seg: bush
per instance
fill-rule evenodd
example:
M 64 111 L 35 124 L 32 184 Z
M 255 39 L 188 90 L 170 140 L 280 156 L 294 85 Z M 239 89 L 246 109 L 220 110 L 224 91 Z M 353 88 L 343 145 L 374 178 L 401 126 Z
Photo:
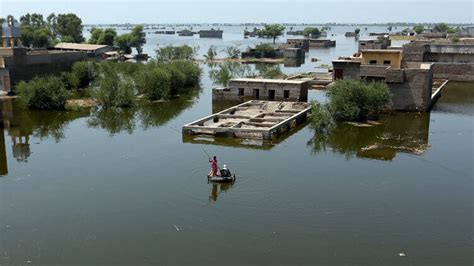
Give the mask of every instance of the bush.
M 177 46 L 172 46 L 170 45 L 165 47 L 159 48 L 156 52 L 156 57 L 157 61 L 162 62 L 168 62 L 178 60 L 194 60 L 194 59 L 197 49 L 191 47 L 187 45 Z
M 363 121 L 369 119 L 376 119 L 383 110 L 389 101 L 390 98 L 388 86 L 384 83 L 378 82 L 369 82 L 362 80 L 337 80 L 327 93 L 329 100 L 328 109 L 332 116 L 337 121 Z
M 69 92 L 67 91 L 66 86 L 60 77 L 51 76 L 47 77 L 36 78 L 28 82 L 21 81 L 17 86 L 18 92 L 21 98 L 29 108 L 35 109 L 52 110 L 64 110 L 66 102 L 69 96 Z
M 115 107 L 128 107 L 132 106 L 134 102 L 135 91 L 134 89 L 135 85 L 132 79 L 128 76 L 119 73 L 111 66 L 101 65 L 101 74 L 98 80 L 93 92 L 93 96 L 102 106 L 106 108 Z
M 186 86 L 187 80 L 187 78 L 183 70 L 178 64 L 172 63 L 173 64 L 165 65 L 166 69 L 170 75 L 170 85 L 171 87 L 169 93 L 172 95 L 177 95 L 182 88 Z
M 264 53 L 268 52 L 272 52 L 274 51 L 274 47 L 271 44 L 267 43 L 263 43 L 259 44 L 255 46 L 255 50 L 258 52 Z
M 197 64 L 191 62 L 183 61 L 177 61 L 170 64 L 174 67 L 180 69 L 186 78 L 186 80 L 184 86 L 194 86 L 198 85 L 201 75 L 201 70 Z
M 71 70 L 69 77 L 69 83 L 71 87 L 75 89 L 84 88 L 88 87 L 94 80 L 97 74 L 97 68 L 95 63 L 94 62 L 86 61 L 76 62 L 72 67 Z
M 303 34 L 305 37 L 309 37 L 310 35 L 314 38 L 315 37 L 319 37 L 321 35 L 321 31 L 316 27 L 306 27 L 305 29 L 304 27 Z
M 333 126 L 333 121 L 330 113 L 327 107 L 327 105 L 321 105 L 321 104 L 317 102 L 313 102 L 312 105 L 312 112 L 310 123 L 310 127 L 314 129 L 319 133 L 327 133 L 327 132 L 332 124 Z
M 162 68 L 153 68 L 142 72 L 137 75 L 136 81 L 137 87 L 140 93 L 145 94 L 148 100 L 154 101 L 165 98 L 169 95 L 171 87 L 171 76 L 170 71 Z

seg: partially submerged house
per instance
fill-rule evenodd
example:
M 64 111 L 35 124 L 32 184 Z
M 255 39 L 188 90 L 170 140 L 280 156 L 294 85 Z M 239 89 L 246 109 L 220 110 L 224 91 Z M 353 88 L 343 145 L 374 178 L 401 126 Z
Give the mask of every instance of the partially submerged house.
M 241 102 L 249 100 L 289 101 L 307 101 L 308 95 L 308 90 L 311 86 L 309 82 L 305 80 L 293 80 L 271 79 L 240 78 L 229 80 L 228 87 L 222 88 L 217 88 L 213 89 L 213 100 L 224 101 L 237 101 Z
M 3 47 L 0 48 L 0 91 L 7 92 L 11 92 L 16 83 L 22 80 L 26 81 L 40 75 L 59 73 L 68 70 L 75 62 L 87 59 L 86 53 L 82 51 L 68 51 L 40 49 L 30 49 L 22 47 L 20 28 L 19 24 L 14 21 L 8 21 L 2 27 L 2 43 Z
M 433 72 L 434 78 L 447 79 L 454 81 L 474 81 L 474 44 L 467 42 L 461 42 L 455 43 L 445 40 L 431 40 L 429 41 L 414 41 L 403 46 L 403 52 L 404 56 L 403 60 L 403 64 L 410 66 L 422 63 L 432 63 L 433 67 Z
M 222 38 L 223 34 L 223 30 L 217 29 L 211 29 L 209 30 L 201 30 L 198 32 L 201 39 L 202 38 Z
M 231 137 L 251 139 L 271 140 L 292 129 L 306 120 L 308 114 L 311 109 L 311 103 L 293 102 L 283 102 L 261 101 L 252 100 L 235 106 L 187 124 L 182 127 L 182 131 L 183 135 L 208 135 L 224 137 Z
M 324 48 L 335 47 L 336 45 L 336 41 L 324 39 L 309 39 L 309 47 L 312 48 Z
M 414 111 L 428 111 L 432 104 L 433 69 L 431 64 L 422 64 L 408 67 L 402 66 L 402 51 L 392 50 L 365 50 L 352 57 L 346 58 L 342 58 L 333 61 L 333 76 L 335 80 L 340 79 L 362 79 L 380 81 L 384 82 L 389 86 L 391 97 L 390 105 L 393 110 Z
M 359 40 L 358 47 L 358 51 L 366 50 L 381 49 L 386 49 L 390 47 L 391 45 L 391 41 L 389 37 L 387 36 L 383 36 L 385 37 L 380 36 L 379 38 L 375 39 Z

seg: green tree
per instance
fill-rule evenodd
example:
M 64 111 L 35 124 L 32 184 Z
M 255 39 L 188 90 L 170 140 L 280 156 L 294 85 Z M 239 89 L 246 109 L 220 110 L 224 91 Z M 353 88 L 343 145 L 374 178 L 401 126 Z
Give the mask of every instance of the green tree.
M 424 26 L 420 24 L 417 25 L 416 24 L 413 28 L 413 32 L 414 30 L 417 34 L 421 34 L 424 30 Z
M 91 35 L 91 36 L 88 41 L 88 43 L 93 44 L 97 44 L 99 39 L 102 35 L 103 33 L 103 29 L 94 27 L 90 29 Z
M 321 31 L 316 27 L 306 27 L 303 32 L 303 34 L 305 37 L 309 37 L 311 35 L 313 37 L 317 37 L 321 35 Z
M 31 47 L 39 48 L 48 47 L 52 40 L 51 35 L 46 23 L 43 18 L 42 14 L 32 13 L 32 14 L 28 13 L 20 18 L 21 26 L 21 32 L 22 34 L 21 39 L 24 46 Z
M 443 33 L 447 33 L 450 28 L 448 24 L 444 23 L 439 23 L 434 26 L 434 30 L 437 32 Z
M 354 31 L 355 34 L 358 35 L 359 35 L 360 31 L 360 28 L 356 28 Z
M 69 83 L 73 89 L 85 88 L 91 85 L 91 84 L 95 79 L 97 75 L 97 67 L 95 63 L 91 61 L 80 61 L 82 62 L 77 62 L 73 65 L 69 74 Z
M 117 36 L 114 41 L 116 46 L 118 46 L 119 50 L 127 54 L 131 54 L 132 52 L 132 47 L 131 38 L 129 34 L 124 34 Z
M 235 59 L 239 58 L 241 53 L 240 48 L 239 50 L 237 46 L 230 46 L 226 47 L 226 52 L 229 58 L 234 59 Z
M 135 90 L 134 91 L 135 86 L 134 82 L 129 76 L 121 74 L 120 72 L 115 69 L 113 64 L 100 64 L 100 74 L 92 93 L 93 97 L 99 102 L 101 106 L 105 108 L 118 107 L 128 107 L 133 106 L 134 102 Z
M 55 31 L 60 38 L 64 42 L 70 42 L 81 43 L 85 40 L 82 34 L 83 30 L 82 20 L 73 13 L 69 13 L 67 14 L 58 14 L 56 21 Z
M 283 25 L 279 24 L 266 24 L 263 30 L 264 37 L 265 36 L 273 39 L 273 43 L 275 44 L 276 38 L 283 35 L 285 28 Z
M 130 32 L 131 38 L 131 46 L 136 49 L 136 50 L 138 54 L 142 54 L 143 50 L 143 46 L 146 42 L 146 35 L 144 31 L 143 30 L 143 25 L 136 25 L 132 30 L 131 34 Z
M 162 62 L 169 62 L 179 60 L 184 60 L 188 61 L 190 60 L 194 60 L 197 49 L 191 47 L 187 45 L 178 46 L 174 46 L 168 45 L 169 46 L 159 48 L 156 52 L 156 57 L 157 61 Z
M 111 28 L 108 28 L 104 30 L 101 36 L 100 35 L 97 41 L 97 44 L 108 45 L 112 46 L 114 43 L 117 34 L 115 30 Z
M 213 61 L 217 55 L 217 52 L 215 46 L 210 46 L 208 50 L 206 55 L 203 56 L 205 57 L 207 61 Z

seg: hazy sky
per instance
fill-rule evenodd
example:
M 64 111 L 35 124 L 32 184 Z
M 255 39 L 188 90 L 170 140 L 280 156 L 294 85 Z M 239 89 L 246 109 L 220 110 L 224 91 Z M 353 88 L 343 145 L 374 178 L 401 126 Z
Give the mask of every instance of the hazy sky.
M 132 0 L 126 1 L 118 0 L 0 0 L 0 16 L 11 14 L 17 17 L 29 12 L 35 12 L 44 14 L 73 12 L 79 15 L 85 24 L 100 23 L 176 23 L 185 22 L 189 23 L 216 22 L 238 23 L 245 22 L 258 22 L 323 23 L 328 22 L 351 23 L 396 22 L 438 22 L 473 23 L 474 11 L 473 0 L 401 0 L 397 1 L 389 0 L 295 0 L 278 0 L 274 1 L 264 0 L 218 0 L 211 1 L 198 0 L 194 1 L 188 0 Z

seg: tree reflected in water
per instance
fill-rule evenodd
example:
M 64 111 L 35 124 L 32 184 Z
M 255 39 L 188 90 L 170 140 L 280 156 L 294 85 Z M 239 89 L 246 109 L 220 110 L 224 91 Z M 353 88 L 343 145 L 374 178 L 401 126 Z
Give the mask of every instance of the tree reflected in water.
M 362 158 L 385 160 L 391 160 L 395 157 L 397 152 L 401 152 L 413 154 L 421 154 L 429 147 L 428 142 L 430 115 L 429 113 L 396 113 L 386 116 L 377 123 L 367 124 L 359 124 L 339 123 L 332 128 L 327 135 L 316 134 L 308 143 L 314 153 L 319 153 L 328 150 L 332 150 L 338 153 L 345 155 L 348 160 L 354 156 Z
M 98 108 L 93 110 L 87 122 L 87 125 L 92 128 L 99 128 L 104 129 L 112 136 L 122 132 L 126 132 L 131 135 L 138 126 L 145 130 L 152 127 L 157 127 L 163 125 L 177 116 L 186 109 L 190 107 L 194 104 L 194 99 L 198 94 L 200 90 L 199 88 L 194 88 L 187 93 L 168 101 L 161 101 L 150 103 L 146 101 L 139 102 L 136 106 L 129 108 L 114 108 L 108 109 Z

